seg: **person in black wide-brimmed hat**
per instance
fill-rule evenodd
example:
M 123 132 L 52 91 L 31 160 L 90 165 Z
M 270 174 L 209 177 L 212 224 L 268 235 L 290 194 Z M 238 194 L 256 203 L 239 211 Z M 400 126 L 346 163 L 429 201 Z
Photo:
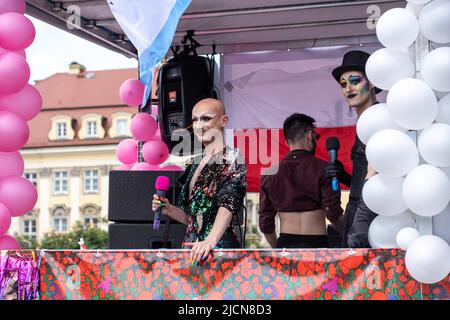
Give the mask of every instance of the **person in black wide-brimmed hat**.
M 353 162 L 353 171 L 351 175 L 345 171 L 341 162 L 330 163 L 326 168 L 326 176 L 331 177 L 337 176 L 339 181 L 350 188 L 350 194 L 344 217 L 343 247 L 362 248 L 370 248 L 370 244 L 368 240 L 368 231 L 370 223 L 377 215 L 369 210 L 362 199 L 362 190 L 365 180 L 375 173 L 368 165 L 365 150 L 365 146 L 356 135 L 355 140 L 351 153 L 351 158 Z M 359 118 L 363 112 L 373 105 L 378 103 L 375 95 L 382 91 L 370 83 L 365 73 L 365 69 L 366 63 L 370 55 L 366 52 L 357 50 L 353 50 L 346 53 L 343 58 L 341 65 L 332 70 L 332 75 L 336 81 L 341 85 L 342 93 L 350 108 L 354 108 Z

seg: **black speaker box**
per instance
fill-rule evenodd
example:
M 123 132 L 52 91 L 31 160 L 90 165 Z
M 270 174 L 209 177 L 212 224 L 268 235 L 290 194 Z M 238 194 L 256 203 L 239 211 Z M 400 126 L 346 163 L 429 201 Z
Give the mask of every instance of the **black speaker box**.
M 329 224 L 327 227 L 328 238 L 329 244 L 329 248 L 342 248 L 342 237 L 333 226 Z
M 183 139 L 191 139 L 192 152 L 198 152 L 194 149 L 194 145 L 201 146 L 201 144 L 194 144 L 195 138 L 192 132 L 192 110 L 196 103 L 205 98 L 212 98 L 216 96 L 214 92 L 211 70 L 211 60 L 202 56 L 186 56 L 174 57 L 161 67 L 159 72 L 158 93 L 159 103 L 158 105 L 159 123 L 161 130 L 161 137 L 171 149 Z M 176 141 L 171 141 L 172 134 L 177 137 Z
M 159 230 L 153 230 L 153 224 L 114 223 L 109 225 L 108 235 L 109 239 L 108 249 L 157 249 L 161 248 L 174 249 L 179 249 L 182 245 L 186 230 L 186 226 L 181 224 L 161 224 Z
M 152 204 L 153 196 L 156 192 L 155 187 L 155 183 L 158 176 L 167 176 L 170 180 L 170 187 L 166 194 L 171 204 L 176 205 L 181 188 L 178 186 L 177 179 L 184 173 L 180 171 L 128 171 L 112 170 L 109 175 L 108 221 L 118 222 L 151 223 L 154 218 L 154 214 L 152 210 Z M 165 219 L 171 219 L 164 216 L 161 221 L 163 224 Z M 170 223 L 178 223 L 173 219 Z

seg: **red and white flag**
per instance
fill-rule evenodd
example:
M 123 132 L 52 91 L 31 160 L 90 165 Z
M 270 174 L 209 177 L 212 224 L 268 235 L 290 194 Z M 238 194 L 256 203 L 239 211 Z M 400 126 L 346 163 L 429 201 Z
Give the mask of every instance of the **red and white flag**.
M 259 192 L 260 170 L 278 162 L 289 152 L 282 133 L 282 126 L 285 119 L 294 112 L 303 113 L 315 118 L 318 132 L 323 136 L 318 142 L 316 154 L 321 159 L 328 160 L 328 154 L 325 145 L 326 137 L 337 136 L 340 141 L 339 159 L 348 171 L 352 170 L 350 155 L 356 132 L 355 126 L 357 119 L 355 111 L 350 110 L 341 93 L 340 87 L 331 74 L 332 69 L 341 64 L 344 53 L 356 48 L 350 47 L 335 47 L 331 48 L 318 48 L 293 51 L 283 51 L 225 55 L 223 63 L 224 82 L 223 87 L 224 101 L 229 119 L 228 129 L 233 129 L 234 146 L 239 147 L 244 154 L 248 165 L 248 192 Z M 377 50 L 379 46 L 357 47 L 370 53 Z M 383 100 L 380 93 L 379 100 Z

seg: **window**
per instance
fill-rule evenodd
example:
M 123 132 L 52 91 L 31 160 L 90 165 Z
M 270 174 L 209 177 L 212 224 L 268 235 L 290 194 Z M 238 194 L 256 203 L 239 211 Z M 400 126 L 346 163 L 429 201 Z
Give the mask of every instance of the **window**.
M 98 227 L 101 221 L 100 216 L 101 209 L 102 208 L 97 205 L 92 203 L 89 203 L 81 207 L 82 213 L 82 219 L 83 223 L 85 226 Z
M 73 140 L 75 137 L 75 132 L 73 128 L 75 126 L 76 120 L 69 116 L 61 115 L 56 115 L 51 118 L 52 125 L 50 131 L 48 134 L 48 141 L 69 140 Z
M 57 171 L 59 172 L 54 172 L 54 177 L 53 175 L 54 181 L 54 193 L 57 194 L 67 194 L 68 188 L 68 175 L 67 171 Z
M 115 139 L 122 139 L 126 137 L 131 137 L 130 123 L 133 115 L 132 113 L 124 112 L 117 112 L 110 115 L 111 126 L 108 131 L 108 134 L 110 138 Z
M 52 226 L 54 231 L 59 232 L 65 232 L 68 230 L 69 224 L 69 213 L 70 209 L 64 205 L 57 205 L 50 210 L 52 218 Z
M 37 173 L 35 172 L 27 172 L 29 173 L 25 173 L 25 178 L 27 179 L 35 185 L 33 186 L 37 186 Z
M 105 131 L 102 124 L 106 119 L 101 114 L 93 113 L 88 113 L 81 116 L 81 126 L 78 132 L 78 136 L 80 140 L 87 139 L 102 139 L 105 135 Z
M 67 217 L 57 217 L 53 218 L 53 228 L 54 230 L 59 232 L 63 232 L 67 231 Z
M 99 221 L 98 217 L 94 216 L 85 216 L 84 219 L 84 225 L 87 226 L 91 226 L 97 228 L 98 226 Z
M 85 170 L 84 181 L 84 192 L 87 193 L 91 193 L 98 192 L 98 170 L 87 170 L 86 172 Z
M 120 136 L 127 136 L 128 132 L 128 120 L 124 119 L 121 119 L 117 120 L 117 135 Z
M 97 135 L 97 125 L 96 121 L 88 121 L 87 124 L 87 137 L 96 137 Z
M 57 125 L 57 138 L 66 138 L 67 136 L 67 123 L 65 122 L 58 122 Z
M 28 220 L 23 220 L 22 223 L 22 235 L 31 238 L 36 238 L 36 220 L 32 219 Z

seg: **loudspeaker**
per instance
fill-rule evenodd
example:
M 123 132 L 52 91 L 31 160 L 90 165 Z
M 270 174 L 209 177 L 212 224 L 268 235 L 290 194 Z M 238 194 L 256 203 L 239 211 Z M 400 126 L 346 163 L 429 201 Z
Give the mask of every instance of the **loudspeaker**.
M 121 223 L 109 224 L 108 231 L 109 242 L 107 247 L 110 249 L 157 249 L 161 248 L 174 249 L 179 249 L 182 245 L 186 230 L 186 226 L 181 224 L 162 224 L 158 230 L 153 230 L 152 224 L 135 224 L 129 223 L 123 224 Z
M 201 146 L 196 139 L 192 131 L 192 110 L 196 103 L 205 98 L 213 98 L 217 96 L 214 92 L 214 87 L 211 67 L 211 60 L 203 56 L 189 55 L 174 57 L 161 67 L 159 71 L 158 94 L 159 101 L 158 106 L 159 122 L 162 140 L 168 145 L 170 150 L 183 139 L 190 139 L 191 145 L 191 153 L 198 152 L 194 146 Z M 177 138 L 172 142 L 172 135 Z
M 112 170 L 109 175 L 108 220 L 118 222 L 138 222 L 151 223 L 154 218 L 154 214 L 151 208 L 152 204 L 153 196 L 156 192 L 155 187 L 156 178 L 161 175 L 166 176 L 170 179 L 170 187 L 166 195 L 171 204 L 176 204 L 178 200 L 178 196 L 181 189 L 177 182 L 178 178 L 184 173 L 179 171 L 128 171 Z M 171 219 L 171 223 L 179 223 Z

